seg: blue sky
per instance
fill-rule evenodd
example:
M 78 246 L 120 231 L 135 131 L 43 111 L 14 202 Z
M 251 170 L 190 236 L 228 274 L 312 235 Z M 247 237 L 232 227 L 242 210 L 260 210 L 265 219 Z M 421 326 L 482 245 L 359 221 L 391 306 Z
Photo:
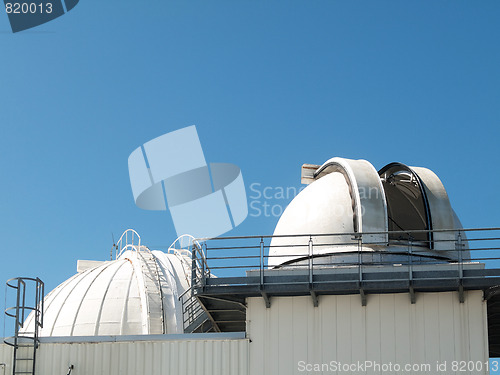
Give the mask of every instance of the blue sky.
M 0 264 L 0 282 L 16 276 L 39 276 L 50 290 L 76 272 L 76 259 L 108 259 L 114 233 L 116 239 L 125 228 L 134 227 L 152 247 L 168 246 L 176 237 L 169 213 L 139 210 L 134 204 L 128 176 L 127 157 L 137 146 L 164 133 L 195 124 L 208 162 L 232 162 L 241 168 L 247 189 L 253 182 L 272 187 L 300 186 L 300 166 L 304 163 L 320 164 L 332 156 L 369 159 L 377 169 L 392 161 L 431 168 L 440 176 L 464 227 L 500 227 L 498 175 L 500 122 L 500 1 L 337 1 L 331 0 L 177 1 L 83 0 L 70 13 L 35 29 L 12 35 L 6 14 L 0 14 L 1 73 L 0 78 L 0 172 L 0 231 L 3 260 Z M 277 217 L 250 217 L 230 235 L 272 234 Z M 271 204 L 286 205 L 286 200 L 275 199 Z

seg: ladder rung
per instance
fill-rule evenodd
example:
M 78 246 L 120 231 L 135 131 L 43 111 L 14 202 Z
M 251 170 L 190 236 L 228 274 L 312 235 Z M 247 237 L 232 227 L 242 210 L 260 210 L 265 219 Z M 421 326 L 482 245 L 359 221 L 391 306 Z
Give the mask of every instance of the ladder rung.
M 18 360 L 33 360 L 33 358 L 16 358 L 16 362 Z

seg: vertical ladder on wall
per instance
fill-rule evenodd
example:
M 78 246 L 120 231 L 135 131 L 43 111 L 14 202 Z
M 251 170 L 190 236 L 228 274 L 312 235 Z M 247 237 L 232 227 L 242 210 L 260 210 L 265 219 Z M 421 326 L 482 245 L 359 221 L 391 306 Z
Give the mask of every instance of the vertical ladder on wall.
M 6 284 L 10 288 L 16 290 L 16 305 L 5 310 L 7 316 L 15 319 L 15 323 L 14 336 L 5 338 L 4 342 L 14 348 L 13 352 L 12 375 L 29 374 L 34 375 L 36 363 L 36 351 L 39 345 L 38 332 L 40 327 L 43 327 L 43 309 L 44 283 L 38 278 L 33 278 L 19 277 L 8 280 Z M 24 325 L 29 313 L 33 322 L 33 332 L 23 331 Z M 27 303 L 27 293 L 34 293 L 34 302 L 32 306 Z M 27 289 L 27 285 L 32 286 L 31 290 Z

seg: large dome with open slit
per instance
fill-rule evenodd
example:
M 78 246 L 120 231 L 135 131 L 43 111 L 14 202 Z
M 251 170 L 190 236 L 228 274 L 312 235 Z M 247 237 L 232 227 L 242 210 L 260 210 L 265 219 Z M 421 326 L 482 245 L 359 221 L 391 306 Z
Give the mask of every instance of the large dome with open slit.
M 461 234 L 466 246 L 465 235 L 454 229 L 461 229 L 462 225 L 451 206 L 445 189 L 439 178 L 429 169 L 418 167 L 410 167 L 400 163 L 391 163 L 378 171 L 367 160 L 353 160 L 333 157 L 321 166 L 308 166 L 312 173 L 309 185 L 295 197 L 285 210 L 276 226 L 269 253 L 269 266 L 274 267 L 302 261 L 310 258 L 310 247 L 314 245 L 314 255 L 315 259 L 332 255 L 339 256 L 358 252 L 358 234 L 363 234 L 363 252 L 379 256 L 386 254 L 403 254 L 407 254 L 409 241 L 414 250 L 413 254 L 425 258 L 447 261 L 458 258 L 455 248 L 457 234 Z

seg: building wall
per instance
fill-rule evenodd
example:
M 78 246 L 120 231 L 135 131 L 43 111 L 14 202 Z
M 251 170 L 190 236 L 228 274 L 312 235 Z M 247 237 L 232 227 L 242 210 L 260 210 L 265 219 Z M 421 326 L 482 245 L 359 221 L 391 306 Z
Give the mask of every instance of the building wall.
M 310 296 L 271 298 L 271 307 L 267 309 L 262 298 L 249 298 L 247 314 L 247 336 L 250 340 L 250 373 L 254 375 L 273 374 L 297 374 L 312 373 L 316 374 L 359 373 L 375 374 L 390 373 L 420 374 L 425 373 L 452 373 L 453 361 L 479 361 L 484 364 L 488 359 L 486 304 L 483 300 L 482 291 L 468 291 L 465 296 L 465 303 L 460 304 L 457 292 L 429 293 L 418 293 L 416 303 L 412 305 L 408 294 L 368 295 L 367 306 L 363 307 L 359 295 L 320 296 L 319 307 L 314 307 Z M 394 369 L 397 363 L 403 370 L 406 364 L 420 366 L 417 370 L 410 367 L 410 371 L 390 372 L 389 365 Z M 352 371 L 345 371 L 345 365 L 358 365 L 358 361 L 365 366 Z M 429 364 L 432 369 L 428 372 L 423 372 Z M 446 371 L 442 370 L 446 360 Z M 442 367 L 436 370 L 437 363 Z M 457 371 L 461 374 L 472 373 Z M 489 372 L 483 371 L 476 374 Z
M 74 365 L 71 375 L 163 375 L 167 374 L 180 375 L 195 375 L 248 374 L 248 339 L 189 339 L 186 334 L 182 339 L 174 340 L 140 341 L 78 342 L 42 342 L 37 353 L 36 375 L 66 375 L 70 364 Z M 7 363 L 5 374 L 12 374 L 12 348 L 2 343 L 0 347 L 0 363 Z M 4 375 L 2 367 L 0 365 L 0 375 Z
M 205 334 L 95 337 L 79 338 L 43 338 L 37 354 L 37 375 L 66 375 L 70 364 L 75 365 L 71 375 L 143 375 L 250 374 L 254 375 L 363 373 L 370 374 L 396 373 L 415 374 L 429 373 L 470 374 L 470 371 L 452 371 L 453 361 L 462 361 L 466 364 L 488 362 L 486 307 L 481 291 L 468 291 L 465 296 L 465 303 L 459 304 L 457 292 L 433 293 L 418 293 L 416 304 L 411 305 L 408 294 L 368 295 L 367 306 L 363 307 L 359 295 L 331 296 L 320 296 L 319 306 L 315 308 L 310 297 L 275 297 L 271 299 L 271 307 L 267 310 L 262 298 L 248 298 L 247 338 L 242 334 Z M 0 354 L 0 375 L 12 373 L 12 348 L 1 343 Z M 414 371 L 404 369 L 407 364 L 419 366 L 431 366 L 429 372 L 426 367 L 420 367 Z M 358 366 L 358 361 L 363 367 L 348 372 L 344 366 Z M 391 371 L 398 364 L 404 371 Z
M 9 374 L 10 375 L 12 372 L 11 363 L 13 354 L 12 347 L 5 344 L 3 344 L 3 340 L 2 339 L 0 346 L 0 375 L 5 375 Z

